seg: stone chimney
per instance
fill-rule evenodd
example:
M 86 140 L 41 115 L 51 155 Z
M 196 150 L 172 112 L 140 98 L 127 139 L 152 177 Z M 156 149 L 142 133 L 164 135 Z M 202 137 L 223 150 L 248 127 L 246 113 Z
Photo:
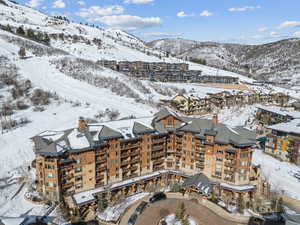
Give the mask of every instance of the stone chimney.
M 78 127 L 78 131 L 83 132 L 85 131 L 87 127 L 87 123 L 84 117 L 79 117 Z
M 214 114 L 212 118 L 212 121 L 213 125 L 217 125 L 219 121 L 218 120 L 218 115 L 216 114 Z

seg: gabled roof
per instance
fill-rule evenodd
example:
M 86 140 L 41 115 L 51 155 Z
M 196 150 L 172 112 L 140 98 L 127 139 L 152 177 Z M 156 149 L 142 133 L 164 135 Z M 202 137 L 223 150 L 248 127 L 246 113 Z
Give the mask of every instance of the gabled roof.
M 123 138 L 123 135 L 121 133 L 114 130 L 106 126 L 103 126 L 99 134 L 99 139 L 101 140 L 105 140 L 115 138 Z
M 179 120 L 182 120 L 178 114 L 172 111 L 167 108 L 163 108 L 153 116 L 155 116 L 155 121 L 158 122 L 166 117 L 171 115 L 172 116 Z
M 182 186 L 183 187 L 189 187 L 193 186 L 199 189 L 204 193 L 208 195 L 209 194 L 212 192 L 213 188 L 213 184 L 215 184 L 215 182 L 211 181 L 207 176 L 202 173 L 198 174 L 197 174 L 186 179 Z
M 133 133 L 135 134 L 139 134 L 152 133 L 156 131 L 152 128 L 150 128 L 138 122 L 134 122 L 133 129 Z

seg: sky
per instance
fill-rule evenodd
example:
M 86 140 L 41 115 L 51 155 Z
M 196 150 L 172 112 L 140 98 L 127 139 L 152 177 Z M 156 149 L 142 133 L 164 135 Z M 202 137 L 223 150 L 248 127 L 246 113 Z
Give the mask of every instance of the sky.
M 292 37 L 300 37 L 300 0 L 192 0 L 17 0 L 18 2 L 39 10 L 49 15 L 65 15 L 73 21 L 97 25 L 103 27 L 115 28 L 124 30 L 137 36 L 146 41 L 163 38 L 179 38 L 190 39 L 200 41 L 212 41 L 251 44 L 256 44 L 269 42 Z

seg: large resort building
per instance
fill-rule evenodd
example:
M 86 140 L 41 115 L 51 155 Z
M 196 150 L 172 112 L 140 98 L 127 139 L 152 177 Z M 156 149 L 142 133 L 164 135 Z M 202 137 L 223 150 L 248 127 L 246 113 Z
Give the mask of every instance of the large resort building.
M 146 185 L 152 178 L 157 182 L 158 177 L 165 176 L 170 178 L 175 177 L 182 181 L 187 177 L 201 173 L 211 180 L 213 184 L 218 185 L 220 194 L 230 191 L 234 195 L 245 194 L 247 198 L 251 198 L 256 189 L 257 179 L 257 174 L 251 164 L 252 154 L 252 149 L 256 142 L 256 134 L 246 128 L 238 127 L 232 128 L 218 122 L 216 114 L 212 120 L 180 116 L 164 107 L 163 109 L 151 117 L 114 121 L 96 124 L 88 124 L 84 118 L 80 118 L 78 127 L 62 131 L 45 131 L 32 138 L 34 145 L 34 151 L 36 155 L 37 189 L 46 199 L 59 201 L 70 195 L 77 206 L 96 201 L 96 195 L 108 189 L 121 187 L 129 183 L 135 183 L 131 191 L 136 192 L 145 189 L 135 186 L 141 184 Z
M 133 62 L 125 61 L 119 61 L 119 62 L 112 60 L 101 60 L 97 62 L 105 67 L 109 68 L 116 71 L 123 73 L 131 77 L 136 77 L 134 78 L 153 80 L 165 82 L 183 82 L 206 83 L 226 83 L 235 84 L 239 83 L 239 78 L 230 76 L 221 76 L 203 75 L 201 70 L 189 70 L 189 65 L 185 63 L 174 63 L 158 62 L 154 62 L 132 61 Z

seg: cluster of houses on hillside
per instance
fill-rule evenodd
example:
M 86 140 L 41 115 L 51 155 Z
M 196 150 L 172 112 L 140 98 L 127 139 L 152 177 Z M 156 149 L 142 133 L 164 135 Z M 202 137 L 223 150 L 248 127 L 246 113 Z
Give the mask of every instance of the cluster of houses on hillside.
M 264 104 L 270 104 L 274 103 L 282 105 L 286 105 L 289 100 L 289 96 L 282 93 L 273 93 L 265 94 L 267 93 L 247 92 L 240 91 L 235 93 L 224 91 L 219 93 L 209 94 L 205 97 L 196 97 L 192 95 L 188 96 L 182 95 L 178 95 L 173 98 L 169 100 L 161 100 L 161 103 L 167 105 L 172 108 L 178 112 L 188 115 L 205 114 L 209 113 L 214 112 L 219 109 L 228 108 L 238 105 L 250 105 L 259 103 Z
M 205 83 L 226 83 L 235 84 L 239 82 L 239 78 L 230 76 L 218 76 L 202 75 L 202 70 L 189 70 L 189 65 L 184 63 L 175 63 L 155 62 L 151 62 L 135 61 L 131 62 L 127 61 L 119 61 L 119 62 L 112 60 L 101 60 L 97 62 L 103 66 L 111 69 L 125 74 L 129 76 L 141 79 L 146 79 L 155 81 L 170 82 L 182 82 Z
M 276 106 L 261 106 L 257 108 L 256 119 L 258 123 L 257 129 L 257 133 L 261 135 L 262 137 L 265 136 L 265 141 L 264 148 L 265 152 L 283 161 L 291 162 L 296 164 L 300 166 L 300 112 L 289 109 L 283 108 Z M 298 109 L 296 106 L 294 109 Z

